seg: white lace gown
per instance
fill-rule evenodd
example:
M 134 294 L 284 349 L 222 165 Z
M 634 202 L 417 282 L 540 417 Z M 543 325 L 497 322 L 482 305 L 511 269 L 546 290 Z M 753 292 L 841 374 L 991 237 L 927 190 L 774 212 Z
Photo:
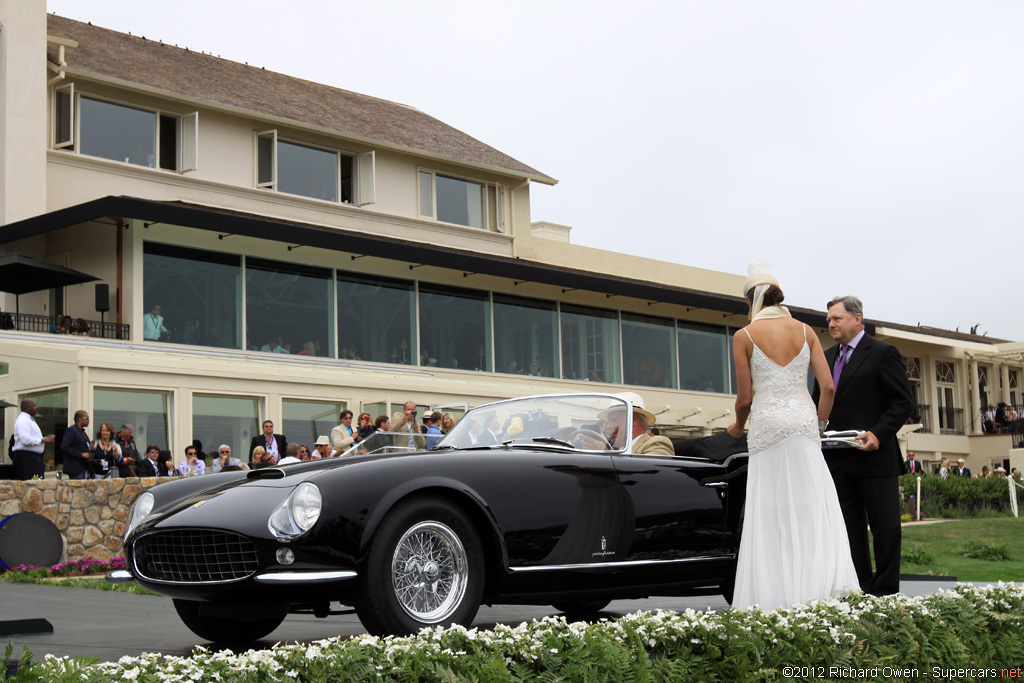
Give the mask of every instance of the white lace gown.
M 779 366 L 754 345 L 751 361 L 753 397 L 748 438 L 749 460 L 745 514 L 742 527 L 733 606 L 742 610 L 757 604 L 763 611 L 831 597 L 843 597 L 860 588 L 850 553 L 848 537 L 836 490 L 821 451 L 815 406 L 806 388 L 810 351 L 806 340 L 800 352 L 787 366 Z

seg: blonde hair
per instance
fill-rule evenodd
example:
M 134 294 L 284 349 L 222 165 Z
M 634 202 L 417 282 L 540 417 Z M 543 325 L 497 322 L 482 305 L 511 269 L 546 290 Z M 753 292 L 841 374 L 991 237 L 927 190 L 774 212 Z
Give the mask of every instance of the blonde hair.
M 253 449 L 252 458 L 253 462 L 262 462 L 263 458 L 266 454 L 266 449 L 262 446 L 258 446 Z
M 457 420 L 452 413 L 446 412 L 442 417 L 439 424 L 437 425 L 440 430 L 444 435 L 448 433 L 457 425 Z M 444 426 L 444 419 L 447 418 L 451 421 L 451 426 L 446 429 Z

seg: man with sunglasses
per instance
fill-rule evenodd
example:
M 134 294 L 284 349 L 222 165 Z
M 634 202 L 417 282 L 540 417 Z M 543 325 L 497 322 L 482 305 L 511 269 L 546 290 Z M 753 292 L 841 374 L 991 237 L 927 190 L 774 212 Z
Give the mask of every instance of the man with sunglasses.
M 226 467 L 236 467 L 241 468 L 241 461 L 232 456 L 230 446 L 226 444 L 221 444 L 218 449 L 218 456 L 213 460 L 212 471 L 214 473 L 222 472 Z
M 340 453 L 345 451 L 352 447 L 356 439 L 357 433 L 352 425 L 353 413 L 351 410 L 345 409 L 340 413 L 340 421 L 338 425 L 331 430 L 331 445 L 336 451 Z

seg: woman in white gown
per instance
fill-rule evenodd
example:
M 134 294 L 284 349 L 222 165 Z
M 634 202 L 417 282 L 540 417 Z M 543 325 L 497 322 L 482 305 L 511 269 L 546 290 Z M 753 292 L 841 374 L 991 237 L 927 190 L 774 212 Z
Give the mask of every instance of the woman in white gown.
M 732 436 L 741 437 L 748 415 L 751 423 L 748 436 L 749 460 L 745 514 L 742 526 L 733 606 L 744 610 L 754 605 L 766 610 L 806 603 L 812 600 L 846 596 L 859 589 L 844 520 L 833 481 L 821 452 L 820 435 L 826 426 L 834 395 L 833 381 L 820 342 L 807 325 L 794 320 L 782 304 L 783 296 L 777 280 L 768 272 L 752 272 L 743 289 L 751 308 L 751 323 L 733 337 L 737 383 L 736 422 L 727 429 Z M 816 408 L 807 389 L 807 365 L 812 368 L 822 392 Z M 766 270 L 762 264 L 752 264 L 751 270 Z

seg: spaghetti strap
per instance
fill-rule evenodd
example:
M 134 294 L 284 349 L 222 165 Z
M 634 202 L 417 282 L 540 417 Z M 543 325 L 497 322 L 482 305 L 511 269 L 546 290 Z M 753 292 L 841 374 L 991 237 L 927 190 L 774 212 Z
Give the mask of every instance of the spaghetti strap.
M 804 332 L 805 342 L 809 344 L 809 340 L 807 335 L 809 331 L 809 325 L 805 324 L 804 325 Z
M 747 327 L 742 328 L 742 329 L 746 334 L 752 343 L 753 344 L 754 343 L 751 336 L 746 328 Z

